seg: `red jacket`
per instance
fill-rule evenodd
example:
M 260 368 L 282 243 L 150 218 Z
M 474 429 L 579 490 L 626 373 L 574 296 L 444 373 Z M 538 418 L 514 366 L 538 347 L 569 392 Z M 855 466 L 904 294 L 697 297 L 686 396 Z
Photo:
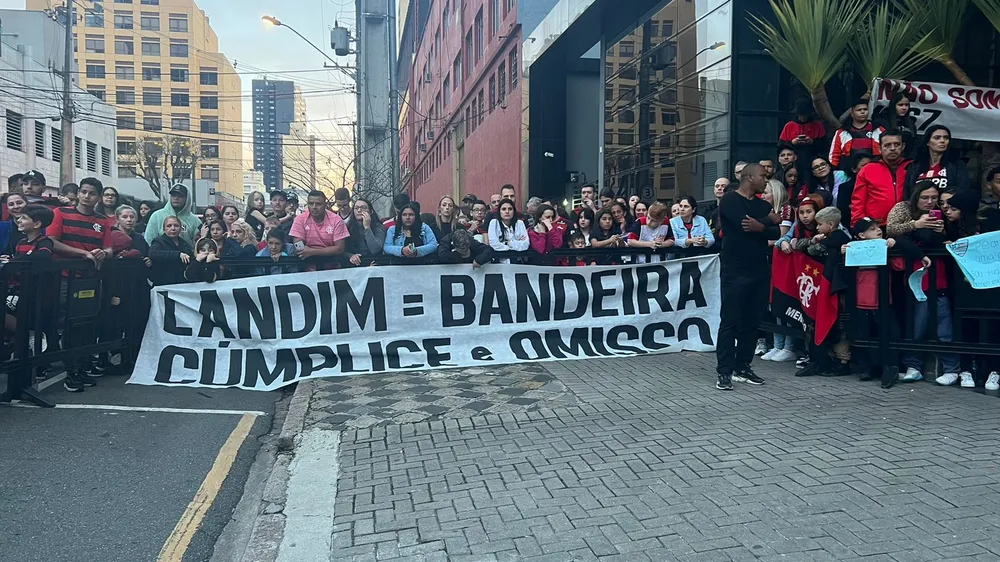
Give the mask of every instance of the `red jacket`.
M 852 225 L 862 218 L 869 217 L 876 220 L 879 224 L 884 225 L 889 212 L 894 205 L 903 200 L 904 188 L 907 168 L 911 162 L 904 159 L 900 163 L 893 174 L 888 165 L 881 161 L 871 163 L 862 168 L 857 176 L 851 202 L 851 221 Z

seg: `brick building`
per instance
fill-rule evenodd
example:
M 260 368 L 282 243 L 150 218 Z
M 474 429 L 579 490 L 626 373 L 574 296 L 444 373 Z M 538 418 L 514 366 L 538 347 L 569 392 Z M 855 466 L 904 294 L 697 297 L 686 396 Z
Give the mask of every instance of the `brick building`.
M 404 190 L 428 210 L 434 209 L 442 196 L 449 195 L 457 199 L 469 192 L 486 199 L 504 183 L 514 184 L 523 203 L 521 168 L 521 59 L 520 52 L 522 25 L 518 12 L 520 4 L 540 2 L 535 0 L 415 0 L 405 8 L 400 46 L 400 85 L 405 88 L 401 110 L 401 178 Z

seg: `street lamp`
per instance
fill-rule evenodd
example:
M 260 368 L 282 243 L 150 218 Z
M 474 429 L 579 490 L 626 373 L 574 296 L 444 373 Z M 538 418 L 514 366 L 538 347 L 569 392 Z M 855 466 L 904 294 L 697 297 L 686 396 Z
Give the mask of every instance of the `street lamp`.
M 321 53 L 325 58 L 331 62 L 334 68 L 342 71 L 355 81 L 357 78 L 356 73 L 351 72 L 349 69 L 340 65 L 324 51 L 303 35 L 294 28 L 287 24 L 272 16 L 265 15 L 260 19 L 265 23 L 275 27 L 285 27 L 297 35 L 301 39 L 317 51 Z

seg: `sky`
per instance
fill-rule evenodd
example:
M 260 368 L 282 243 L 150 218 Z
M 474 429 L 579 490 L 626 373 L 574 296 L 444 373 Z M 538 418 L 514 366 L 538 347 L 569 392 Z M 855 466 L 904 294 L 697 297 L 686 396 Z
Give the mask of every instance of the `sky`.
M 329 30 L 338 18 L 353 33 L 355 27 L 354 0 L 200 0 L 196 0 L 197 5 L 206 12 L 219 39 L 220 50 L 236 67 L 241 76 L 244 99 L 242 115 L 244 134 L 244 157 L 247 169 L 252 167 L 252 112 L 250 99 L 252 79 L 266 77 L 277 80 L 292 80 L 299 85 L 306 98 L 308 131 L 319 137 L 317 163 L 320 175 L 335 177 L 335 185 L 339 187 L 342 179 L 341 169 L 352 159 L 351 126 L 337 126 L 351 121 L 356 112 L 356 99 L 353 93 L 343 90 L 353 86 L 352 81 L 340 71 L 322 69 L 327 60 L 290 30 L 262 23 L 261 16 L 270 15 L 295 29 L 332 57 Z M 25 0 L 0 0 L 0 9 L 25 9 Z M 353 56 L 335 58 L 341 65 L 354 65 Z M 313 72 L 282 73 L 294 70 L 317 70 Z

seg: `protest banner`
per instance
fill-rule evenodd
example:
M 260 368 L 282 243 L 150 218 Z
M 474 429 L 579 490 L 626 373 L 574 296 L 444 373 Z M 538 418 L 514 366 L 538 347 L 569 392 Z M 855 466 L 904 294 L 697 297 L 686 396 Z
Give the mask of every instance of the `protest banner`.
M 990 232 L 960 239 L 945 246 L 953 257 L 970 285 L 975 289 L 982 290 L 1000 287 L 1000 232 Z
M 720 317 L 719 258 L 714 256 L 657 263 L 615 267 L 452 266 L 381 267 L 280 275 L 218 282 L 157 287 L 152 290 L 152 309 L 137 363 L 154 369 L 136 369 L 129 382 L 135 384 L 270 390 L 309 378 L 573 359 L 608 358 L 687 350 L 706 352 L 714 350 Z
M 994 142 L 1000 141 L 1000 89 L 985 88 L 935 83 L 905 81 L 875 78 L 871 96 L 872 112 L 878 106 L 887 107 L 896 92 L 907 91 L 911 100 L 910 112 L 916 120 L 918 133 L 922 134 L 929 126 L 936 124 L 945 125 L 951 130 L 953 138 Z

